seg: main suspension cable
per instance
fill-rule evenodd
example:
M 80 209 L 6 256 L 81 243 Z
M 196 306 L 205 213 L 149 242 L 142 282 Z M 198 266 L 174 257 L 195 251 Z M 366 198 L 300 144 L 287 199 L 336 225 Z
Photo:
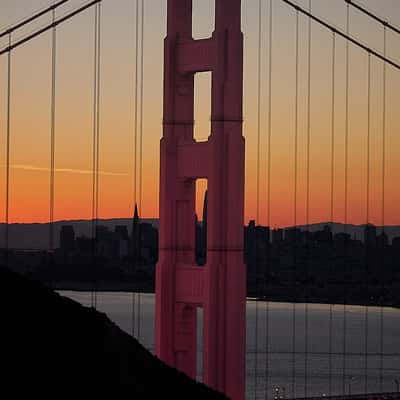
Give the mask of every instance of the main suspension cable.
M 343 0 L 347 3 L 362 13 L 368 16 L 383 25 L 384 27 L 389 29 L 398 34 L 400 34 L 400 29 L 387 21 L 381 18 L 372 12 L 363 7 L 356 3 L 351 0 Z
M 10 34 L 26 25 L 47 14 L 51 11 L 54 13 L 55 10 L 59 7 L 71 0 L 61 0 L 41 10 L 37 11 L 33 14 L 30 16 L 25 18 L 19 22 L 12 26 L 10 26 L 4 29 L 0 32 L 0 38 L 1 38 Z M 53 22 L 54 24 L 54 20 L 53 18 Z
M 380 59 L 384 61 L 389 65 L 397 69 L 400 69 L 400 65 L 394 61 L 384 56 L 370 47 L 367 46 L 345 33 L 318 17 L 310 13 L 296 4 L 289 0 L 280 0 L 283 2 L 307 16 L 322 26 L 330 30 L 350 42 L 354 45 L 369 53 L 375 57 Z
M 57 26 L 63 23 L 86 10 L 102 1 L 103 0 L 94 0 L 73 11 L 58 19 L 53 23 L 53 22 L 29 34 L 21 39 L 16 41 L 13 43 L 8 45 L 0 50 L 0 55 L 5 54 L 18 47 L 28 42 L 37 37 L 50 30 L 55 26 Z

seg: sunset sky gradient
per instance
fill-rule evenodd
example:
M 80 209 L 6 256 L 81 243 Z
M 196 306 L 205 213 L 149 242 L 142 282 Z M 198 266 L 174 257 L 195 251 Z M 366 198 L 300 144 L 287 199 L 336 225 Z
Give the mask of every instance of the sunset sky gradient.
M 55 220 L 91 218 L 91 165 L 93 90 L 93 54 L 94 8 L 59 27 L 57 31 L 57 75 Z M 104 0 L 102 4 L 102 29 L 100 199 L 100 218 L 129 217 L 133 212 L 133 112 L 135 61 L 135 0 Z M 47 222 L 49 217 L 50 112 L 51 76 L 51 34 L 47 33 L 12 53 L 12 93 L 10 219 L 14 222 Z M 280 0 L 274 0 L 273 24 L 271 205 L 271 227 L 293 225 L 294 218 L 295 12 Z M 143 190 L 141 217 L 158 217 L 159 142 L 162 132 L 163 41 L 166 25 L 166 0 L 145 0 Z M 310 162 L 310 223 L 330 220 L 331 89 L 331 71 L 332 33 L 313 23 L 312 30 L 311 133 Z M 362 224 L 366 222 L 367 99 L 367 54 L 350 44 L 348 222 Z M 258 0 L 243 0 L 243 31 L 245 36 L 244 133 L 246 140 L 246 200 L 245 221 L 256 218 L 257 98 Z M 387 81 L 385 225 L 400 225 L 400 72 L 387 65 Z M 382 225 L 382 62 L 372 57 L 370 222 Z M 336 38 L 336 83 L 334 221 L 344 222 L 345 55 L 345 40 Z M 305 224 L 306 204 L 307 66 L 307 19 L 300 15 L 299 123 L 297 224 Z M 269 0 L 263 0 L 262 81 L 261 126 L 260 223 L 266 224 L 267 204 L 268 18 Z M 2 55 L 0 62 L 0 220 L 4 221 L 7 57 Z M 208 137 L 210 124 L 210 73 L 196 76 L 196 138 L 203 140 Z M 383 52 L 383 30 L 379 24 L 351 9 L 350 30 L 352 35 L 377 50 Z M 50 3 L 46 0 L 0 0 L 0 27 L 4 28 Z M 345 31 L 346 5 L 343 0 L 312 0 L 314 13 Z M 213 28 L 213 0 L 194 0 L 194 37 L 209 37 Z M 358 0 L 362 4 L 400 27 L 400 4 L 398 0 Z M 400 36 L 387 31 L 387 56 L 400 63 Z M 73 0 L 59 11 L 60 15 L 84 2 Z M 18 36 L 50 21 L 50 15 L 17 35 Z M 307 7 L 309 0 L 299 0 L 297 4 Z

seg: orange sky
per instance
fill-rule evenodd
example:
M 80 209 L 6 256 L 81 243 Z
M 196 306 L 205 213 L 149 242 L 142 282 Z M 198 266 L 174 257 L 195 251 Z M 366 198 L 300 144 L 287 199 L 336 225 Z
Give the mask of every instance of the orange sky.
M 57 61 L 56 186 L 55 219 L 91 218 L 91 165 L 93 54 L 93 12 L 89 11 L 59 29 Z M 134 0 L 121 0 L 115 7 L 115 2 L 104 0 L 103 5 L 100 188 L 100 218 L 125 217 L 132 215 L 133 183 Z M 48 221 L 49 198 L 50 96 L 50 35 L 46 34 L 13 53 L 10 219 L 17 222 Z M 295 44 L 293 11 L 275 0 L 273 47 L 271 198 L 271 226 L 293 225 L 294 221 L 294 121 Z M 310 178 L 310 223 L 330 220 L 330 108 L 331 34 L 320 27 L 313 26 L 312 56 Z M 158 162 L 159 142 L 162 132 L 162 48 L 165 31 L 165 0 L 153 0 L 146 5 L 144 97 L 144 149 L 142 217 L 158 216 Z M 350 47 L 348 222 L 366 223 L 366 162 L 367 58 L 361 51 Z M 246 221 L 256 217 L 257 201 L 256 175 L 257 143 L 257 0 L 243 0 L 243 29 L 245 36 L 244 132 L 246 139 Z M 400 224 L 400 191 L 398 183 L 400 172 L 400 119 L 398 113 L 400 90 L 400 72 L 387 67 L 387 102 L 385 224 Z M 371 169 L 370 222 L 382 224 L 382 63 L 372 58 Z M 337 39 L 334 220 L 344 220 L 344 192 L 345 48 L 343 40 Z M 297 223 L 305 223 L 306 187 L 307 47 L 307 20 L 300 17 L 300 55 L 298 184 Z M 260 195 L 260 223 L 266 223 L 267 159 L 267 6 L 264 13 L 262 64 L 262 103 Z M 196 139 L 206 139 L 209 132 L 210 74 L 196 76 Z M 0 220 L 4 220 L 4 171 L 6 104 L 6 59 L 3 55 L 0 59 Z M 4 27 L 50 2 L 45 0 L 3 0 L 0 26 Z M 383 47 L 381 27 L 352 11 L 351 32 L 379 50 Z M 195 0 L 195 37 L 206 37 L 212 31 L 212 0 Z M 325 0 L 314 0 L 315 13 L 339 27 L 345 27 L 345 4 Z M 397 0 L 378 2 L 364 0 L 364 4 L 400 26 L 400 6 Z M 388 56 L 400 61 L 400 38 L 388 33 Z M 198 214 L 202 206 L 199 200 Z M 73 6 L 82 2 L 75 0 Z

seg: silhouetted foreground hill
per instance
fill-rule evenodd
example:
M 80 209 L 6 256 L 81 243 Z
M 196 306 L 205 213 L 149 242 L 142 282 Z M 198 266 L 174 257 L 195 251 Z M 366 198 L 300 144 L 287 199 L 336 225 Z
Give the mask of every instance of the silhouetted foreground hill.
M 31 398 L 41 398 L 50 392 L 53 399 L 58 398 L 67 391 L 76 393 L 71 399 L 81 399 L 83 393 L 91 393 L 90 399 L 95 395 L 113 394 L 110 399 L 128 398 L 133 399 L 226 399 L 226 397 L 191 379 L 174 369 L 167 366 L 141 346 L 136 340 L 121 330 L 103 314 L 61 296 L 43 286 L 0 267 L 0 309 L 1 313 L 0 346 L 0 362 L 2 366 L 0 392 L 12 388 L 14 396 L 1 398 L 15 398 L 16 391 L 28 390 Z

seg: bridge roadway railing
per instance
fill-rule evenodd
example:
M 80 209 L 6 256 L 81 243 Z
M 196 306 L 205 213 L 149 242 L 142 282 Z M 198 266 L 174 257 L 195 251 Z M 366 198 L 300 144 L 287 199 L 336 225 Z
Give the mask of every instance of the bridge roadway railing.
M 377 393 L 361 394 L 345 395 L 325 396 L 323 395 L 314 397 L 300 398 L 293 398 L 289 400 L 345 400 L 349 399 L 353 400 L 400 400 L 400 392 L 390 392 L 388 393 Z M 275 396 L 274 399 L 280 399 L 283 397 Z

